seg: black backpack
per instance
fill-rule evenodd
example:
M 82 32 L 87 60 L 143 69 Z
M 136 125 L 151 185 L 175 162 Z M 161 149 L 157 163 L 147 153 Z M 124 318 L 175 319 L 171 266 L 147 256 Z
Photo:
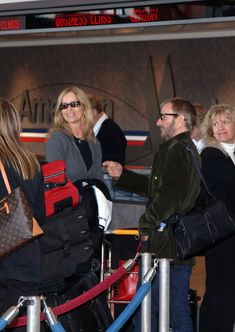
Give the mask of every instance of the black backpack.
M 39 245 L 41 257 L 41 282 L 44 288 L 48 288 L 50 284 L 61 283 L 65 279 L 81 272 L 87 272 L 91 270 L 92 262 L 94 253 L 92 241 L 90 237 L 90 230 L 85 209 L 79 206 L 74 208 L 70 207 L 62 210 L 54 216 L 47 218 L 42 226 L 44 233 L 39 239 Z
M 101 294 L 101 295 L 80 306 L 73 310 L 58 317 L 59 320 L 66 332 L 105 332 L 110 325 L 111 325 L 113 321 L 105 296 L 105 294 Z M 53 308 L 74 298 L 78 296 L 97 285 L 98 281 L 97 276 L 92 272 L 87 273 L 82 273 L 77 276 L 70 279 L 66 281 L 65 287 L 59 292 L 50 294 L 46 294 L 46 301 L 47 305 Z M 50 331 L 45 322 L 43 322 L 41 328 L 42 331 Z

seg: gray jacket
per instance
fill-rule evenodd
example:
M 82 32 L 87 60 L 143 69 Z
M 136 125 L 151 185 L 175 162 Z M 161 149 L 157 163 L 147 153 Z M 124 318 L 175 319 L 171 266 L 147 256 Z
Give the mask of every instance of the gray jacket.
M 81 154 L 74 140 L 74 137 L 68 135 L 62 130 L 57 131 L 53 132 L 46 144 L 45 151 L 46 157 L 46 161 L 49 162 L 57 160 L 64 160 L 66 163 L 66 175 L 70 178 L 72 182 L 82 179 L 91 179 L 95 178 L 103 181 L 102 170 L 102 153 L 99 141 L 95 143 L 88 141 L 92 156 L 92 165 L 88 172 Z

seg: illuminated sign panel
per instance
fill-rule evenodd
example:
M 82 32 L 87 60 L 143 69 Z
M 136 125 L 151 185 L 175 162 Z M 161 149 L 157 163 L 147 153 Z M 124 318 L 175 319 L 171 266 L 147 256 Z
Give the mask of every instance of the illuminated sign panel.
M 20 17 L 0 17 L 0 31 L 8 31 L 17 30 L 21 30 L 25 28 L 25 21 L 23 16 L 18 16 Z
M 106 25 L 110 25 L 124 23 L 152 22 L 159 21 L 159 14 L 158 16 L 159 8 L 148 8 L 147 10 L 144 8 L 137 9 L 131 8 L 132 9 L 127 9 L 129 13 L 128 15 L 124 14 L 125 15 L 119 15 L 115 13 L 113 14 L 104 14 L 92 13 L 66 14 L 60 14 L 56 15 L 55 22 L 55 27 L 78 26 L 89 26 Z
M 178 5 L 160 5 L 158 6 L 139 7 L 131 8 L 126 8 L 110 9 L 98 11 L 91 11 L 60 13 L 54 14 L 54 16 L 45 14 L 41 15 L 36 15 L 31 17 L 31 22 L 27 22 L 27 27 L 30 29 L 38 28 L 40 22 L 47 27 L 59 28 L 70 27 L 86 27 L 110 25 L 111 28 L 121 24 L 132 25 L 143 23 L 157 22 L 169 20 L 177 20 L 181 19 L 185 20 L 193 18 L 189 15 L 186 15 L 182 9 L 178 11 Z M 200 18 L 202 17 L 201 12 L 196 14 L 196 17 Z
M 157 8 L 149 8 L 146 12 L 146 9 L 134 9 L 131 11 L 130 20 L 132 23 L 143 22 L 149 22 L 158 21 L 159 19 L 159 9 Z
M 57 15 L 55 20 L 56 28 L 64 27 L 83 26 L 102 25 L 109 24 L 113 24 L 113 17 L 110 15 L 88 15 L 74 14 L 70 14 L 68 15 Z
M 23 30 L 27 31 L 32 30 L 53 29 L 56 30 L 68 28 L 85 28 L 90 29 L 103 26 L 107 28 L 114 28 L 121 25 L 126 26 L 134 26 L 145 23 L 155 23 L 166 22 L 168 23 L 173 22 L 186 23 L 189 19 L 191 23 L 195 19 L 202 19 L 223 17 L 227 16 L 234 18 L 235 12 L 226 12 L 222 7 L 224 6 L 218 6 L 218 10 L 214 10 L 215 5 L 207 5 L 200 3 L 193 2 L 191 5 L 183 3 L 170 5 L 170 4 L 154 6 L 141 6 L 129 8 L 120 8 L 99 10 L 83 11 L 74 11 L 53 13 L 29 14 L 19 16 L 5 17 L 0 17 L 0 32 L 19 30 Z

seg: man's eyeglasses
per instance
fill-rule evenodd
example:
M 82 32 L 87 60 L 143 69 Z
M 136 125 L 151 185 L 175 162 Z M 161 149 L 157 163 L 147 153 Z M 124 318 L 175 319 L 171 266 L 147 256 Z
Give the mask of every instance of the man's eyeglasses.
M 70 106 L 71 108 L 75 108 L 80 106 L 81 105 L 80 101 L 73 101 L 75 102 L 65 103 L 61 104 L 59 107 L 60 110 L 64 110 L 68 108 Z
M 172 116 L 177 117 L 180 115 L 176 113 L 160 113 L 159 115 L 159 119 L 161 119 L 163 121 L 165 118 L 165 116 Z

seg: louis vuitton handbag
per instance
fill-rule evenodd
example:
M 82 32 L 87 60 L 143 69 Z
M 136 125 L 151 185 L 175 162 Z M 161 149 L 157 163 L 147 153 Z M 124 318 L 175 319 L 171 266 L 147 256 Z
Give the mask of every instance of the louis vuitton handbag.
M 207 193 L 207 197 L 204 201 L 197 205 L 185 215 L 176 215 L 170 218 L 170 222 L 172 225 L 174 242 L 175 246 L 176 254 L 179 259 L 185 259 L 202 254 L 208 249 L 212 247 L 217 243 L 235 234 L 235 220 L 230 216 L 224 203 L 212 195 L 201 172 L 200 167 L 195 155 L 190 146 L 183 143 L 191 154 L 195 166 Z
M 0 162 L 0 170 L 6 187 L 9 194 L 0 201 L 0 257 L 7 255 L 23 246 L 33 239 L 44 233 L 37 222 L 33 217 L 32 211 L 21 188 L 18 187 L 11 191 L 11 189 L 8 178 L 6 174 L 5 169 L 1 161 Z

